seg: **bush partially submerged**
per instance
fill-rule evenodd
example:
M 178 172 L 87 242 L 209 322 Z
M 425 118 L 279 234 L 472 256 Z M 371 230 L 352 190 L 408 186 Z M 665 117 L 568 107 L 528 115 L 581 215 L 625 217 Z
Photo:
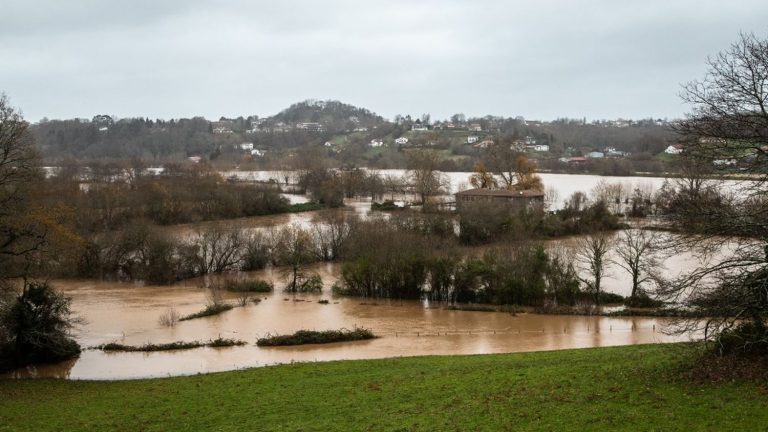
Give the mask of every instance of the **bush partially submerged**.
M 179 321 L 180 317 L 177 311 L 173 308 L 169 308 L 159 317 L 158 322 L 161 326 L 168 327 L 174 327 Z
M 246 342 L 239 340 L 222 338 L 220 337 L 206 342 L 199 341 L 185 342 L 180 341 L 163 344 L 154 344 L 148 343 L 144 345 L 138 346 L 125 345 L 117 343 L 109 343 L 93 347 L 96 349 L 108 352 L 150 352 L 178 350 L 192 349 L 202 347 L 222 347 L 241 346 L 246 344 Z
M 386 211 L 403 210 L 409 208 L 406 206 L 398 206 L 393 200 L 387 200 L 381 203 L 373 202 L 371 205 L 371 210 Z
M 225 303 L 214 303 L 209 305 L 201 311 L 185 316 L 179 319 L 179 321 L 184 321 L 199 318 L 216 315 L 232 309 L 235 307 L 233 305 Z
M 76 321 L 71 317 L 70 300 L 45 283 L 30 283 L 18 297 L 7 299 L 5 304 L 0 304 L 0 341 L 0 370 L 23 366 L 34 363 L 60 361 L 77 356 L 80 352 L 80 346 L 69 336 L 69 331 Z
M 294 213 L 310 211 L 314 211 L 323 209 L 324 207 L 323 205 L 317 202 L 307 202 L 305 203 L 298 203 L 290 205 L 288 211 Z
M 236 292 L 257 292 L 261 293 L 272 292 L 274 288 L 273 283 L 258 279 L 246 279 L 244 280 L 227 280 L 224 285 L 226 290 Z
M 356 328 L 352 330 L 345 329 L 320 331 L 300 330 L 290 335 L 283 335 L 269 336 L 257 339 L 256 346 L 285 346 L 309 344 L 323 344 L 327 343 L 351 341 L 372 339 L 377 337 L 371 330 L 363 328 Z

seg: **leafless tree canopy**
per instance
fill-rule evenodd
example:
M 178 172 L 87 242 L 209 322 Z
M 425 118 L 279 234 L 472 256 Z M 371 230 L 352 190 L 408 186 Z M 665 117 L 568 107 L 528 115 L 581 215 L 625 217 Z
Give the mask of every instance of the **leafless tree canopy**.
M 753 345 L 760 345 L 768 353 L 768 246 L 768 205 L 766 185 L 768 167 L 768 41 L 751 34 L 743 34 L 728 49 L 708 59 L 707 75 L 701 80 L 685 84 L 681 98 L 693 106 L 690 115 L 676 126 L 685 147 L 682 157 L 686 180 L 679 183 L 670 210 L 671 220 L 682 233 L 676 246 L 701 251 L 709 257 L 704 264 L 667 283 L 659 293 L 698 310 L 710 318 L 705 321 L 688 322 L 689 326 L 704 327 L 707 335 L 736 335 L 730 329 L 745 325 L 752 326 L 748 333 L 739 329 L 740 347 L 745 349 Z M 751 177 L 734 194 L 725 194 L 707 177 L 715 160 L 737 159 Z
M 605 275 L 605 269 L 608 262 L 607 255 L 611 248 L 611 243 L 608 237 L 602 234 L 592 234 L 587 236 L 580 238 L 576 247 L 576 260 L 579 265 L 587 276 L 579 279 L 585 284 L 588 291 L 594 294 L 595 298 L 595 302 L 599 307 L 600 301 L 600 295 L 602 288 L 602 280 Z

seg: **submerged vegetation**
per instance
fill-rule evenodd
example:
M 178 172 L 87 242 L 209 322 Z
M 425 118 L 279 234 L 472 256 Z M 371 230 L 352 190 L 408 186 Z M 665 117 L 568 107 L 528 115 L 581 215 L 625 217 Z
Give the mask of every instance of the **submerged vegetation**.
M 245 341 L 223 338 L 220 337 L 206 342 L 202 341 L 182 342 L 181 341 L 161 344 L 156 344 L 148 343 L 143 345 L 137 346 L 126 345 L 117 343 L 109 343 L 96 346 L 91 349 L 94 349 L 109 352 L 150 352 L 191 349 L 203 347 L 226 347 L 247 345 Z
M 321 331 L 301 330 L 289 335 L 282 335 L 268 336 L 261 338 L 256 341 L 257 346 L 285 346 L 311 344 L 320 344 L 373 339 L 377 337 L 371 330 L 357 327 L 351 330 L 346 329 Z
M 273 284 L 267 281 L 256 279 L 245 279 L 243 280 L 227 280 L 224 284 L 224 288 L 229 291 L 236 292 L 248 292 L 263 293 L 272 292 L 274 288 Z
M 179 317 L 179 321 L 185 321 L 200 318 L 217 315 L 230 310 L 234 308 L 234 306 L 230 304 L 224 303 L 215 303 L 207 305 L 203 310 L 198 312 L 187 315 L 180 318 Z

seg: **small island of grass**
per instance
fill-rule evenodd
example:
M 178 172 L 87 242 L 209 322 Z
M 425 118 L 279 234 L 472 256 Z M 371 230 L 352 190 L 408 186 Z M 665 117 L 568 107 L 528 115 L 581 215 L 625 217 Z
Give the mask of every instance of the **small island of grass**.
M 257 346 L 286 346 L 310 344 L 320 344 L 373 339 L 377 337 L 371 330 L 363 328 L 356 328 L 352 330 L 345 329 L 320 331 L 301 330 L 289 335 L 277 335 L 260 338 L 256 341 Z

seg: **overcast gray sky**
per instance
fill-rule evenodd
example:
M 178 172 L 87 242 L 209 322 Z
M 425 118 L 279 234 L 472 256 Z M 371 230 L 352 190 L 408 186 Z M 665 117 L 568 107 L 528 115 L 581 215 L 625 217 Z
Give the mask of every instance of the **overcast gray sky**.
M 601 1 L 368 1 L 358 0 L 296 1 L 212 1 L 0 0 L 0 87 L 28 119 L 90 117 L 98 113 L 159 118 L 271 115 L 297 101 L 308 99 L 334 99 L 368 108 L 383 115 L 432 113 L 432 119 L 445 118 L 458 111 L 470 115 L 521 115 L 532 120 L 565 117 L 609 118 L 678 117 L 687 110 L 677 97 L 680 83 L 703 76 L 705 57 L 726 48 L 743 31 L 768 35 L 768 1 L 609 0 Z

